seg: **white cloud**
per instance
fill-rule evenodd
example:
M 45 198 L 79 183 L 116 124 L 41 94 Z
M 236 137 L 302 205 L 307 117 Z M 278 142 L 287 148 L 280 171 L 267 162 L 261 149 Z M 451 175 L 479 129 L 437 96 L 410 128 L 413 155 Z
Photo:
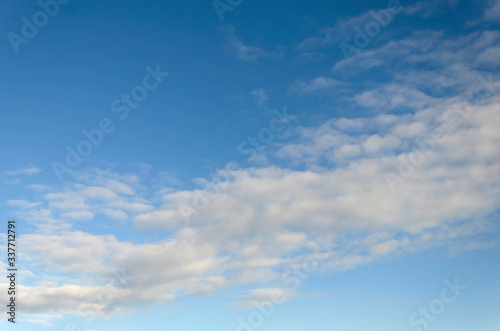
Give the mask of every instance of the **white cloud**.
M 27 168 L 23 168 L 15 170 L 5 171 L 1 172 L 1 174 L 8 176 L 12 176 L 27 175 L 29 176 L 34 175 L 42 171 L 41 169 L 35 166 L 34 166 Z
M 16 206 L 23 209 L 30 209 L 41 205 L 43 203 L 39 202 L 29 202 L 25 200 L 7 200 L 7 203 L 12 206 Z
M 401 141 L 398 137 L 392 136 L 381 137 L 377 134 L 370 136 L 360 143 L 366 153 L 378 153 L 385 149 L 393 149 L 401 145 Z
M 50 189 L 50 186 L 46 185 L 35 184 L 31 185 L 27 185 L 24 187 L 34 191 L 46 191 Z
M 363 29 L 368 22 L 377 20 L 372 13 L 384 16 L 381 12 L 387 10 L 387 6 L 384 8 L 374 8 L 373 10 L 361 13 L 356 16 L 344 18 L 340 18 L 332 25 L 323 28 L 318 31 L 318 36 L 308 38 L 301 42 L 296 48 L 297 51 L 308 52 L 323 48 L 329 47 L 334 45 L 337 46 L 343 41 L 351 41 L 354 37 L 356 33 L 356 29 Z M 444 14 L 452 8 L 456 7 L 458 0 L 429 0 L 427 1 L 421 1 L 414 4 L 404 4 L 401 0 L 400 4 L 404 15 L 414 15 L 418 14 L 426 18 L 439 14 Z M 391 13 L 391 20 L 394 19 L 395 15 Z M 401 14 L 396 10 L 396 16 Z M 398 1 L 392 4 L 398 4 Z
M 118 244 L 117 239 L 113 236 L 96 236 L 81 232 L 70 232 L 64 231 L 57 234 L 25 234 L 23 241 L 23 245 L 27 252 L 31 252 L 26 257 L 26 262 L 45 269 L 67 274 L 72 274 L 103 273 L 109 270 L 106 266 L 105 259 L 110 255 L 112 251 Z
M 43 196 L 54 217 L 58 216 L 65 219 L 80 220 L 86 220 L 93 219 L 95 214 L 101 214 L 114 220 L 123 221 L 134 215 L 152 210 L 154 208 L 147 199 L 137 195 L 135 191 L 127 184 L 118 181 L 114 179 L 117 175 L 110 172 L 103 172 L 99 174 L 92 173 L 78 176 L 84 184 L 81 183 L 77 184 L 73 183 L 55 191 L 50 187 L 45 187 L 43 191 L 49 191 Z M 134 176 L 133 181 L 138 188 L 140 188 Z M 158 176 L 162 178 L 162 172 Z M 103 186 L 98 186 L 94 184 L 100 184 Z M 107 176 L 111 178 L 104 178 Z
M 486 11 L 485 16 L 485 20 L 489 21 L 496 22 L 500 21 L 500 1 L 495 1 L 493 5 L 489 8 Z
M 231 305 L 242 308 L 247 309 L 257 309 L 257 307 L 265 303 L 273 302 L 273 298 L 279 298 L 279 303 L 285 303 L 291 300 L 296 294 L 291 289 L 287 288 L 260 288 L 251 290 L 246 294 L 235 298 L 236 301 L 231 303 Z
M 394 76 L 393 83 L 398 83 L 409 87 L 424 88 L 439 92 L 454 87 L 459 93 L 474 83 L 474 78 L 483 70 L 494 69 L 492 59 L 500 42 L 500 33 L 496 31 L 487 31 L 476 32 L 454 39 L 445 39 L 443 33 L 438 31 L 417 31 L 409 38 L 398 40 L 393 40 L 381 46 L 361 52 L 349 58 L 340 60 L 333 66 L 333 72 L 346 71 L 356 74 L 375 67 L 383 67 Z M 462 48 L 467 45 L 466 51 Z M 419 70 L 414 69 L 417 65 Z
M 275 59 L 280 60 L 283 56 L 283 50 L 269 52 L 260 47 L 246 45 L 235 33 L 235 28 L 231 26 L 227 26 L 223 29 L 223 33 L 227 39 L 226 42 L 226 51 L 234 54 L 240 59 L 246 61 L 254 61 L 260 59 Z
M 80 210 L 82 211 L 75 211 L 63 213 L 61 215 L 62 218 L 67 218 L 73 220 L 91 220 L 94 218 L 94 214 L 92 212 L 84 210 Z
M 268 108 L 268 97 L 264 89 L 260 88 L 252 91 L 251 93 L 254 97 L 258 106 L 265 109 Z
M 124 211 L 115 209 L 104 209 L 100 211 L 109 218 L 120 221 L 123 221 L 128 219 L 128 215 Z
M 233 170 L 226 186 L 198 215 L 192 215 L 190 227 L 185 227 L 178 209 L 181 203 L 191 204 L 197 190 L 168 192 L 154 210 L 136 208 L 135 225 L 166 231 L 165 239 L 155 242 L 127 242 L 112 236 L 95 235 L 60 226 L 53 215 L 83 211 L 97 211 L 99 206 L 113 217 L 129 215 L 130 209 L 125 199 L 141 200 L 140 194 L 124 197 L 108 188 L 98 189 L 94 185 L 74 184 L 45 194 L 50 209 L 35 203 L 27 213 L 39 219 L 37 225 L 42 232 L 23 236 L 25 266 L 37 268 L 37 283 L 20 288 L 26 313 L 58 315 L 71 314 L 81 316 L 93 311 L 99 316 L 130 313 L 139 305 L 168 301 L 184 295 L 207 295 L 225 288 L 249 285 L 264 286 L 235 299 L 234 305 L 248 308 L 254 301 L 266 297 L 270 289 L 286 285 L 286 271 L 313 253 L 319 236 L 330 235 L 334 249 L 320 254 L 318 271 L 351 269 L 391 256 L 442 246 L 458 253 L 457 244 L 467 250 L 488 248 L 498 244 L 493 240 L 482 246 L 477 237 L 495 230 L 494 224 L 487 219 L 499 207 L 500 165 L 498 161 L 500 116 L 497 111 L 500 99 L 484 102 L 453 126 L 443 116 L 454 105 L 447 102 L 409 114 L 393 115 L 384 114 L 358 119 L 333 119 L 317 127 L 296 128 L 294 143 L 281 145 L 274 156 L 290 162 L 289 169 L 273 166 Z M 447 140 L 435 145 L 435 151 L 392 193 L 383 175 L 388 171 L 397 171 L 400 156 L 406 157 L 417 148 L 415 138 L 427 140 L 439 128 L 445 130 Z M 110 292 L 113 297 L 106 303 L 98 301 L 99 294 Z M 107 207 L 117 198 L 124 203 L 118 208 Z M 51 272 L 70 276 L 53 281 Z M 125 285 L 115 274 L 124 270 Z
M 477 62 L 487 65 L 489 67 L 493 67 L 498 65 L 498 61 L 497 60 L 500 56 L 500 46 L 495 46 L 497 47 L 491 47 L 487 49 L 482 53 L 478 56 Z
M 362 26 L 369 21 L 373 20 L 373 16 L 368 11 L 357 16 L 348 18 L 339 18 L 333 26 L 323 28 L 318 31 L 319 36 L 307 38 L 299 44 L 296 48 L 297 51 L 309 51 L 330 46 L 351 38 L 354 36 L 354 28 L 358 26 Z
M 54 321 L 55 321 L 61 318 L 61 316 L 56 314 L 28 314 L 19 318 L 22 321 L 30 322 L 29 323 L 42 325 L 46 327 L 53 327 L 54 325 Z
M 429 18 L 436 15 L 440 14 L 444 14 L 450 11 L 450 7 L 454 8 L 458 5 L 458 0 L 426 0 L 410 5 L 404 6 L 404 13 L 408 15 L 414 15 L 418 14 L 425 18 Z
M 415 109 L 419 109 L 430 106 L 435 105 L 438 100 L 416 89 L 395 84 L 391 84 L 376 89 L 367 91 L 357 95 L 353 98 L 355 102 L 362 106 L 375 110 L 380 110 L 387 112 L 395 108 L 402 107 L 407 107 Z
M 301 95 L 305 94 L 318 93 L 331 92 L 338 88 L 343 87 L 347 84 L 330 78 L 324 77 L 317 77 L 309 81 L 302 80 L 298 80 L 291 85 L 288 92 L 295 93 Z

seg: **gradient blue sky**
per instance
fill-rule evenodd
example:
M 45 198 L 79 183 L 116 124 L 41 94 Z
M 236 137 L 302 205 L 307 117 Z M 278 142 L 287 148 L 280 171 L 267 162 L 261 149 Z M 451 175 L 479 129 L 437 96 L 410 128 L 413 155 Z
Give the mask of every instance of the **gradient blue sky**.
M 16 326 L 1 318 L 1 330 L 162 331 L 193 330 L 215 331 L 244 330 L 239 322 L 259 313 L 255 306 L 277 291 L 285 297 L 255 330 L 278 331 L 420 330 L 412 320 L 424 320 L 419 310 L 439 301 L 448 281 L 457 281 L 467 287 L 426 325 L 426 330 L 500 330 L 500 284 L 499 249 L 500 171 L 500 88 L 498 59 L 500 55 L 500 1 L 479 0 L 391 1 L 219 1 L 230 9 L 220 17 L 212 1 L 67 1 L 39 28 L 36 35 L 13 47 L 12 38 L 23 38 L 23 25 L 43 9 L 37 1 L 7 1 L 0 4 L 0 107 L 2 114 L 0 137 L 0 219 L 17 219 L 20 257 L 19 314 Z M 75 168 L 66 164 L 67 147 L 74 149 L 86 138 L 82 131 L 95 129 L 107 118 L 114 127 Z M 142 85 L 145 79 L 153 87 L 124 120 L 121 96 Z M 293 271 L 312 257 L 316 267 L 292 288 Z M 210 195 L 203 207 L 196 204 L 214 174 L 228 180 L 214 183 L 218 193 Z M 250 160 L 251 137 L 274 133 Z M 407 177 L 401 163 L 424 156 Z M 332 249 L 314 256 L 318 242 L 330 238 Z M 365 45 L 355 44 L 361 32 L 374 27 Z M 59 178 L 54 169 L 55 163 L 71 168 Z M 169 74 L 160 79 L 147 78 L 155 69 Z M 349 44 L 354 52 L 346 58 L 340 46 Z M 7 300 L 5 283 L 0 283 L 2 302 Z M 423 154 L 422 143 L 431 141 L 432 149 Z M 391 18 L 382 27 L 374 16 Z M 121 286 L 114 275 L 126 273 Z M 185 207 L 194 211 L 186 222 Z M 6 247 L 6 236 L 2 229 L 1 246 Z M 99 300 L 111 289 L 108 301 Z M 272 131 L 277 124 L 285 130 Z

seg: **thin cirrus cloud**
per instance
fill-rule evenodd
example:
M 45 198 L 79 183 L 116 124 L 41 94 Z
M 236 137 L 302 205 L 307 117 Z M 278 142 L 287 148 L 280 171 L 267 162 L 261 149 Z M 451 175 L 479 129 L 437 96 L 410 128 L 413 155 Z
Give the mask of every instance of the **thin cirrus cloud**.
M 390 62 L 393 66 L 393 70 L 401 68 L 405 71 L 417 65 L 431 65 L 439 65 L 440 67 L 437 73 L 441 73 L 444 70 L 449 69 L 460 64 L 466 68 L 480 68 L 489 64 L 490 60 L 487 58 L 479 58 L 480 55 L 487 51 L 491 52 L 495 47 L 492 45 L 498 45 L 500 36 L 498 31 L 492 31 L 487 30 L 479 32 L 473 32 L 467 35 L 454 39 L 446 39 L 441 31 L 415 31 L 412 37 L 399 40 L 393 40 L 379 47 L 364 51 L 349 58 L 337 61 L 333 68 L 334 71 L 343 69 L 354 70 L 358 73 L 379 66 L 384 65 Z M 465 49 L 463 45 L 468 45 Z M 462 74 L 459 70 L 458 74 Z M 437 83 L 441 80 L 437 79 Z
M 42 170 L 35 166 L 32 166 L 24 168 L 20 168 L 13 170 L 0 171 L 0 181 L 4 184 L 12 184 L 16 185 L 21 183 L 26 177 L 31 177 L 41 172 Z
M 458 4 L 459 0 L 429 0 L 427 1 L 423 1 L 413 4 L 405 6 L 404 10 L 405 14 L 410 15 L 419 15 L 427 19 L 433 16 L 444 13 L 451 8 L 455 8 Z
M 35 166 L 31 166 L 33 167 L 25 168 L 20 168 L 20 169 L 4 171 L 0 172 L 0 174 L 4 175 L 5 176 L 16 176 L 25 175 L 29 176 L 34 175 L 42 171 L 41 169 Z
M 300 52 L 307 52 L 333 46 L 341 42 L 354 38 L 356 28 L 363 26 L 367 23 L 374 20 L 374 14 L 379 16 L 381 12 L 387 10 L 387 8 L 379 8 L 379 9 L 364 12 L 356 16 L 344 18 L 339 18 L 333 25 L 322 28 L 318 31 L 317 36 L 307 38 L 297 45 L 295 49 Z M 388 3 L 392 3 L 391 6 L 396 6 L 400 5 L 403 13 L 408 16 L 419 15 L 426 17 L 430 17 L 443 12 L 443 8 L 455 7 L 458 2 L 454 0 L 440 0 L 436 1 L 423 1 L 408 5 L 402 3 L 397 1 Z M 401 10 L 396 9 L 397 16 Z M 394 19 L 394 15 L 391 15 L 391 20 Z
M 254 61 L 262 59 L 269 59 L 280 60 L 285 55 L 285 51 L 283 49 L 279 49 L 274 51 L 267 51 L 260 47 L 246 44 L 237 35 L 233 26 L 226 26 L 220 29 L 221 33 L 226 40 L 225 45 L 225 51 L 229 54 L 233 54 L 241 60 L 246 61 Z
M 305 80 L 301 79 L 294 82 L 289 88 L 289 93 L 294 93 L 299 95 L 312 94 L 318 93 L 319 94 L 324 93 L 333 92 L 338 89 L 346 86 L 346 84 L 340 81 L 331 78 L 325 77 L 317 77 L 311 80 Z
M 374 16 L 380 16 L 382 11 L 386 11 L 390 7 L 393 13 L 390 17 L 389 24 L 398 15 L 402 14 L 408 16 L 418 15 L 427 18 L 443 13 L 451 8 L 455 8 L 458 4 L 458 0 L 427 0 L 414 3 L 414 4 L 403 3 L 403 1 L 389 1 L 386 8 L 380 8 L 360 13 L 359 15 L 350 17 L 340 18 L 332 25 L 321 28 L 318 32 L 316 36 L 307 38 L 297 45 L 295 49 L 300 52 L 305 52 L 312 51 L 337 45 L 341 42 L 350 40 L 354 38 L 356 29 L 364 26 L 369 22 L 375 20 Z M 381 36 L 377 36 L 379 39 Z
M 290 301 L 296 294 L 291 290 L 287 288 L 260 288 L 258 289 L 254 289 L 250 291 L 246 294 L 235 298 L 236 301 L 232 302 L 231 305 L 242 308 L 247 309 L 255 309 L 255 304 L 262 302 L 267 301 L 274 296 L 279 296 L 281 304 Z

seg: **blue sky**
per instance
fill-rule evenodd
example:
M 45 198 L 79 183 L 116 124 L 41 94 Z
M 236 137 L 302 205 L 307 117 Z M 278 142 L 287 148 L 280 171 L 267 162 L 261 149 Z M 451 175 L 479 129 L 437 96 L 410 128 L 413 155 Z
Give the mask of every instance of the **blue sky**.
M 500 86 L 498 60 L 500 53 L 500 2 L 491 0 L 379 1 L 158 1 L 104 1 L 98 2 L 44 0 L 1 3 L 0 104 L 2 111 L 0 183 L 0 218 L 17 220 L 19 275 L 16 326 L 2 318 L 1 330 L 79 330 L 84 331 L 175 330 L 363 331 L 373 330 L 479 330 L 499 330 L 500 286 L 498 217 L 500 208 Z M 5 279 L 1 284 L 2 302 L 8 300 Z M 5 230 L 0 243 L 6 248 Z

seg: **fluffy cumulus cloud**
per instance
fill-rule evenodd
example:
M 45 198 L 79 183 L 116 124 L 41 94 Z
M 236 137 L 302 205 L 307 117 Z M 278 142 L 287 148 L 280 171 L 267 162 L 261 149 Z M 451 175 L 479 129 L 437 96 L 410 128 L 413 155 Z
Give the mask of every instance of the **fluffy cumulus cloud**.
M 316 259 L 319 270 L 345 270 L 386 257 L 461 242 L 471 249 L 479 249 L 477 238 L 488 233 L 494 227 L 489 216 L 499 207 L 500 167 L 499 100 L 494 98 L 477 105 L 466 103 L 441 104 L 407 115 L 385 115 L 356 119 L 333 119 L 317 127 L 297 128 L 295 142 L 277 146 L 273 157 L 290 162 L 287 168 L 273 166 L 232 170 L 230 178 L 218 194 L 211 196 L 206 204 L 190 216 L 190 223 L 186 224 L 179 207 L 183 205 L 193 206 L 193 199 L 200 190 L 178 191 L 162 195 L 160 204 L 149 203 L 137 193 L 127 198 L 142 201 L 134 210 L 132 225 L 165 231 L 165 241 L 133 243 L 108 235 L 98 235 L 70 229 L 56 229 L 50 233 L 28 234 L 24 238 L 26 264 L 49 274 L 54 272 L 69 276 L 52 282 L 38 275 L 29 286 L 23 286 L 20 293 L 30 299 L 24 301 L 26 311 L 35 314 L 98 314 L 127 313 L 132 309 L 153 303 L 171 300 L 181 295 L 205 295 L 224 288 L 268 283 L 281 285 L 288 301 L 294 296 L 286 287 L 287 271 L 314 253 L 322 239 L 329 235 L 330 244 Z M 117 192 L 100 186 L 77 186 L 42 195 L 54 216 L 66 219 L 65 210 L 91 210 L 95 197 L 101 203 L 116 204 Z M 235 299 L 233 306 L 246 307 L 279 286 L 255 289 Z M 38 203 L 12 202 L 17 207 L 42 212 L 45 208 Z M 132 210 L 123 204 L 119 207 L 127 215 Z
M 300 137 L 296 143 L 282 145 L 277 152 L 277 157 L 287 160 L 292 168 L 269 167 L 234 170 L 233 179 L 198 215 L 192 215 L 191 226 L 219 243 L 224 243 L 232 238 L 239 239 L 255 234 L 293 229 L 299 233 L 320 233 L 329 231 L 333 234 L 356 230 L 421 232 L 428 228 L 438 227 L 449 221 L 469 220 L 486 216 L 497 208 L 496 197 L 499 178 L 498 152 L 500 135 L 494 130 L 499 121 L 497 101 L 479 106 L 460 103 L 442 104 L 408 115 L 390 117 L 383 115 L 358 120 L 362 125 L 344 129 L 347 120 L 332 120 L 316 128 L 302 128 L 298 130 Z M 182 191 L 165 196 L 165 205 L 160 209 L 164 222 L 158 222 L 148 213 L 139 215 L 135 220 L 142 225 L 170 229 L 173 224 L 182 224 L 182 217 L 176 207 L 183 203 L 190 204 L 197 196 L 197 191 Z

